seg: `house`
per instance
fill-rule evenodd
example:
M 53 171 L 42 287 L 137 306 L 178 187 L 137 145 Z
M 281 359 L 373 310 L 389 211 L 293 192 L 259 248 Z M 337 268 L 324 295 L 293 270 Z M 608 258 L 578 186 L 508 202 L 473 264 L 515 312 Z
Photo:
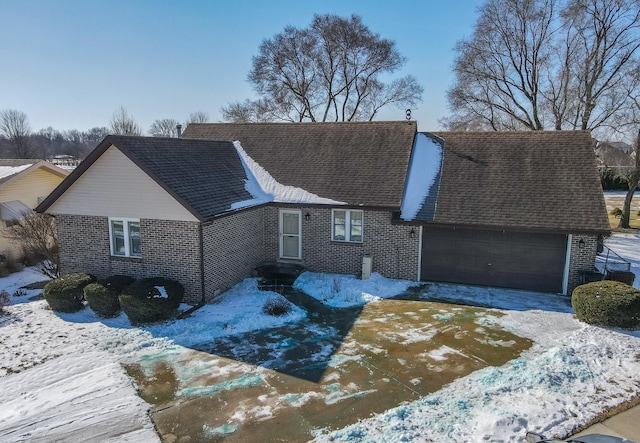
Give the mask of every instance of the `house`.
M 2 235 L 2 231 L 15 224 L 26 214 L 33 212 L 34 208 L 54 189 L 59 185 L 68 174 L 68 172 L 46 161 L 33 159 L 1 159 L 0 164 L 0 219 L 3 223 L 0 227 L 0 257 L 3 261 L 8 259 L 16 261 L 22 258 L 22 247 Z
M 365 257 L 375 271 L 392 278 L 456 282 L 566 293 L 579 283 L 579 270 L 593 270 L 598 237 L 610 232 L 589 132 L 418 133 L 416 122 L 335 123 L 190 124 L 181 139 L 108 136 L 37 209 L 55 215 L 58 228 L 62 272 L 84 271 L 101 276 L 125 274 L 141 277 L 161 275 L 179 280 L 185 287 L 187 300 L 193 303 L 207 300 L 244 278 L 263 262 L 283 261 L 303 264 L 316 272 L 361 274 Z
M 635 159 L 633 153 L 633 149 L 627 144 L 623 142 L 608 143 L 606 142 L 598 142 L 595 148 L 596 160 L 599 168 L 612 168 L 623 173 L 627 173 L 633 170 L 635 166 Z

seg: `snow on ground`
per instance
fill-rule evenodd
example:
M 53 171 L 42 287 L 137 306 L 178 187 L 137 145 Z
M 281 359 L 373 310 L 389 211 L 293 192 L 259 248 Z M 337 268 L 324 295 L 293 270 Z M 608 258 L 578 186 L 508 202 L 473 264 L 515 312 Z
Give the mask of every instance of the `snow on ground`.
M 298 321 L 306 316 L 305 311 L 297 306 L 290 304 L 291 310 L 287 314 L 280 316 L 265 315 L 261 310 L 267 300 L 281 299 L 286 303 L 286 299 L 277 293 L 258 290 L 257 279 L 249 277 L 219 297 L 211 304 L 206 305 L 194 312 L 188 321 L 176 321 L 146 328 L 150 332 L 157 337 L 169 337 L 177 344 L 187 347 L 210 342 L 221 336 L 236 334 L 257 330 L 282 326 L 288 323 Z
M 635 273 L 634 287 L 640 289 L 640 234 L 615 234 L 605 240 L 605 245 L 622 257 L 631 263 L 631 271 Z
M 493 320 L 509 331 L 532 340 L 535 345 L 519 357 L 500 367 L 489 367 L 457 380 L 437 392 L 410 403 L 406 403 L 341 430 L 328 433 L 318 431 L 316 441 L 347 441 L 370 442 L 380 441 L 521 442 L 527 430 L 550 436 L 568 436 L 574 428 L 589 422 L 603 411 L 640 395 L 640 331 L 631 332 L 592 326 L 578 322 L 559 296 L 492 289 L 493 294 L 504 293 L 491 299 L 499 305 L 504 315 Z M 637 235 L 615 235 L 606 242 L 617 247 L 616 251 L 633 263 L 632 271 L 640 271 L 640 240 Z M 475 288 L 449 286 L 450 298 L 458 302 L 467 300 L 474 305 L 477 301 L 475 295 L 489 292 Z M 432 285 L 429 290 L 435 289 L 440 299 L 446 296 L 446 285 Z M 538 305 L 537 309 L 522 309 L 521 302 L 526 298 L 525 306 Z
M 500 367 L 488 367 L 456 380 L 439 391 L 334 432 L 316 431 L 318 441 L 433 441 L 440 442 L 521 441 L 527 430 L 550 435 L 566 435 L 577 426 L 588 422 L 604 410 L 640 394 L 640 333 L 590 326 L 577 321 L 562 298 L 553 295 L 449 285 L 427 285 L 418 296 L 491 304 L 499 309 L 487 319 L 518 335 L 532 339 L 534 345 L 519 357 Z M 226 335 L 275 326 L 300 320 L 306 314 L 296 307 L 285 317 L 270 317 L 261 312 L 266 299 L 280 296 L 258 291 L 255 279 L 248 279 L 188 319 L 144 328 L 132 327 L 124 315 L 111 319 L 100 319 L 88 309 L 76 314 L 57 314 L 49 310 L 45 301 L 28 299 L 40 291 L 32 290 L 21 296 L 13 296 L 8 315 L 0 316 L 0 380 L 0 441 L 159 441 L 147 413 L 148 405 L 137 396 L 135 388 L 120 365 L 136 362 L 145 355 L 171 355 L 180 347 Z M 364 282 L 348 276 L 305 273 L 296 285 L 332 307 L 369 303 L 402 292 L 414 283 L 385 279 L 375 274 Z M 637 273 L 640 261 L 639 239 L 637 235 L 616 235 L 607 242 L 633 263 L 633 270 Z M 42 279 L 32 268 L 0 279 L 0 288 L 12 294 L 19 286 Z
M 187 319 L 143 328 L 132 327 L 124 314 L 112 319 L 101 319 L 88 308 L 75 314 L 53 313 L 44 300 L 28 300 L 42 290 L 28 290 L 25 295 L 11 297 L 13 304 L 5 309 L 9 315 L 0 315 L 0 378 L 2 385 L 0 392 L 0 441 L 20 442 L 25 441 L 113 441 L 150 442 L 159 440 L 147 413 L 149 406 L 138 395 L 122 365 L 151 352 L 159 354 L 174 352 L 178 345 L 206 341 L 213 337 L 278 326 L 302 318 L 306 313 L 295 306 L 287 316 L 275 317 L 261 313 L 265 300 L 282 297 L 275 293 L 259 291 L 255 279 L 248 279 L 220 298 L 216 304 L 206 306 Z M 44 279 L 34 269 L 29 268 L 0 280 L 0 288 L 12 294 L 21 286 Z
M 362 280 L 352 275 L 332 274 L 325 274 L 309 272 L 305 272 L 298 277 L 294 284 L 294 288 L 302 291 L 329 306 L 342 308 L 361 305 L 378 300 L 395 296 L 404 292 L 410 287 L 417 285 L 419 283 L 400 280 L 388 279 L 374 272 L 369 279 Z

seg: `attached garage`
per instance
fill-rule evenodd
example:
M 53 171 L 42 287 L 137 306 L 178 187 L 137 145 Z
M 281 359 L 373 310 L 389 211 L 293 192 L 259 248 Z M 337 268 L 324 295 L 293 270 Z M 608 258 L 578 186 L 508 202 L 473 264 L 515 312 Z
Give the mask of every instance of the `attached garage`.
M 421 280 L 487 286 L 504 287 L 544 292 L 559 293 L 563 292 L 563 282 L 566 257 L 567 235 L 561 234 L 531 233 L 506 231 L 436 227 L 424 226 L 422 235 Z
M 472 285 L 501 287 L 569 295 L 574 288 L 581 283 L 581 274 L 594 270 L 598 235 L 608 235 L 609 227 L 601 185 L 595 164 L 591 135 L 588 131 L 516 131 L 502 132 L 489 131 L 485 132 L 451 132 L 420 134 L 411 162 L 402 206 L 398 219 L 421 227 L 417 268 L 420 280 Z M 434 161 L 439 169 L 427 168 Z

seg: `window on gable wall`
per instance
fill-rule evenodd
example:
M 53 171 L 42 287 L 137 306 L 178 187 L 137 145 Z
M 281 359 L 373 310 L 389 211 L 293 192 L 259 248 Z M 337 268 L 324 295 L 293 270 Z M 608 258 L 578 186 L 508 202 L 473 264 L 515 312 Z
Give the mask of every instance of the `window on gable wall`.
M 109 223 L 111 250 L 111 255 L 115 256 L 130 257 L 141 257 L 140 230 L 140 223 L 139 219 L 126 219 L 110 218 Z
M 353 242 L 361 243 L 363 240 L 363 211 L 359 210 L 342 210 L 334 209 L 332 212 L 332 241 Z

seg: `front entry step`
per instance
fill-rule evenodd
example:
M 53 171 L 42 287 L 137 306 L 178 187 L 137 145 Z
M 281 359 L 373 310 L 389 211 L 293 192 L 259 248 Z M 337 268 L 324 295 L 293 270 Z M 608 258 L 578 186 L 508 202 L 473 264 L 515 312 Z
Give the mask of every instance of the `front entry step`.
M 255 269 L 257 276 L 258 276 L 272 284 L 278 284 L 291 285 L 300 274 L 306 270 L 305 266 L 299 263 L 277 262 L 268 262 L 260 265 Z

